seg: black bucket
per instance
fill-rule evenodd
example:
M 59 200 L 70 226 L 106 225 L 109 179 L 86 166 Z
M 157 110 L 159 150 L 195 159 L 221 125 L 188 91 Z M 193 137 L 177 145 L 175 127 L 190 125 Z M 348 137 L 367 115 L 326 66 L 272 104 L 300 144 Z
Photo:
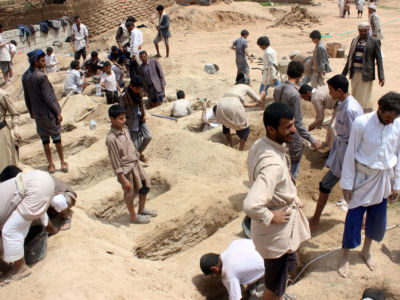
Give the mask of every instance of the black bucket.
M 43 226 L 37 225 L 39 226 L 33 226 L 31 227 L 25 240 L 24 248 L 25 252 L 25 262 L 30 265 L 38 262 L 46 256 L 47 252 L 47 244 L 48 234 L 46 230 Z

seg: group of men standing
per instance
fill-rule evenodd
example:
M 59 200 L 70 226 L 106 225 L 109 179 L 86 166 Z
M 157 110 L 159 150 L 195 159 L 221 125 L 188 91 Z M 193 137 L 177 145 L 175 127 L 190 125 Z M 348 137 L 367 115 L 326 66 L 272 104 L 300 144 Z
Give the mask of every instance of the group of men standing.
M 380 40 L 382 36 L 375 6 L 370 4 L 371 23 L 363 22 L 358 25 L 359 35 L 353 39 L 342 74 L 333 76 L 325 83 L 324 77 L 330 70 L 328 56 L 319 31 L 313 31 L 309 36 L 316 45 L 312 58 L 290 61 L 287 72 L 289 80 L 280 84 L 276 76 L 277 69 L 276 52 L 271 48 L 268 37 L 260 37 L 257 43 L 264 52 L 263 81 L 259 91 L 265 97 L 268 87 L 274 86 L 274 103 L 269 105 L 264 112 L 265 137 L 255 142 L 249 151 L 248 160 L 249 179 L 252 186 L 244 201 L 243 210 L 252 219 L 251 230 L 255 248 L 264 260 L 265 282 L 264 299 L 292 299 L 285 291 L 289 272 L 297 266 L 295 252 L 303 241 L 311 238 L 311 231 L 318 228 L 321 215 L 332 189 L 339 181 L 349 208 L 346 218 L 342 244 L 343 252 L 338 264 L 338 274 L 347 278 L 349 271 L 350 250 L 361 245 L 361 229 L 365 213 L 365 239 L 361 254 L 371 272 L 376 267 L 371 252 L 372 241 L 382 241 L 386 230 L 387 201 L 396 199 L 400 189 L 400 118 L 400 93 L 389 92 L 379 99 L 377 110 L 373 111 L 372 90 L 376 66 L 380 87 L 385 83 L 381 45 Z M 316 148 L 321 147 L 321 143 L 313 138 L 309 132 L 323 123 L 325 108 L 334 110 L 326 142 L 330 149 L 326 165 L 329 170 L 319 184 L 320 195 L 313 217 L 308 221 L 301 210 L 303 204 L 297 196 L 295 180 L 298 174 L 303 148 L 303 139 L 307 140 Z M 245 274 L 258 274 L 260 270 L 259 260 L 250 246 L 246 250 L 254 259 L 247 268 L 243 265 L 231 266 L 231 262 L 227 261 L 228 253 L 239 252 L 239 243 L 234 251 L 233 244 L 221 255 L 210 253 L 203 256 L 200 263 L 203 273 L 222 274 L 224 284 L 230 292 L 235 293 L 231 299 L 239 299 L 231 281 L 242 279 L 242 284 L 250 283 L 250 277 L 241 277 Z M 242 31 L 242 37 L 235 41 L 232 48 L 236 50 L 237 73 L 249 71 L 245 56 L 250 57 L 247 48 L 248 31 Z M 313 103 L 317 113 L 317 119 L 306 129 L 302 120 L 300 97 Z M 300 91 L 297 87 L 301 81 L 304 71 L 304 62 L 309 62 L 311 71 L 306 82 L 302 81 Z M 253 282 L 260 278 L 254 275 Z M 288 145 L 290 157 L 286 155 Z M 306 85 L 311 80 L 312 86 Z M 350 82 L 346 77 L 349 73 Z

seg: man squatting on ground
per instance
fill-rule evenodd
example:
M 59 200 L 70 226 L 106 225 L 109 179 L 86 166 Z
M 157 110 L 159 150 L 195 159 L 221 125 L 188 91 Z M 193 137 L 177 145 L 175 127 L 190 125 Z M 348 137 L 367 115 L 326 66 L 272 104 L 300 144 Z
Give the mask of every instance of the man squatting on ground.
M 11 268 L 5 280 L 0 284 L 6 284 L 13 280 L 18 280 L 30 275 L 31 271 L 26 265 L 24 259 L 24 241 L 27 235 L 32 221 L 40 218 L 44 226 L 52 227 L 46 213 L 54 194 L 55 186 L 54 181 L 51 176 L 46 172 L 35 170 L 25 173 L 13 174 L 9 176 L 2 172 L 2 176 L 5 181 L 0 184 L 0 223 L 3 251 L 3 259 L 6 263 L 11 264 Z M 52 228 L 52 233 L 57 233 L 56 229 Z
M 88 85 L 86 78 L 84 78 L 79 70 L 80 70 L 80 61 L 78 60 L 73 60 L 70 64 L 70 68 L 67 72 L 64 85 L 64 94 L 67 95 L 71 93 L 76 94 L 82 94 Z
M 50 209 L 54 209 L 50 212 L 52 216 L 56 214 L 60 214 L 60 226 L 59 230 L 66 230 L 70 229 L 71 225 L 71 216 L 72 214 L 70 208 L 75 205 L 77 197 L 76 193 L 69 185 L 58 178 L 53 176 L 51 176 L 54 181 L 55 187 L 54 194 L 50 202 L 48 214 Z M 4 168 L 0 175 L 0 183 L 15 177 L 23 171 L 14 165 L 9 165 L 5 168 Z M 53 234 L 58 230 L 49 222 L 50 225 L 46 228 L 49 233 Z
M 265 271 L 265 281 L 264 300 L 283 300 L 289 272 L 295 269 L 297 262 L 295 251 L 299 248 L 300 244 L 311 237 L 307 219 L 301 210 L 303 205 L 297 195 L 297 190 L 289 169 L 290 162 L 287 153 L 286 143 L 290 143 L 294 138 L 296 132 L 294 112 L 284 103 L 273 103 L 266 108 L 263 119 L 266 130 L 266 136 L 256 141 L 251 148 L 248 155 L 248 170 L 251 187 L 243 203 L 244 212 L 252 219 L 251 226 L 252 237 L 256 249 L 264 259 Z
M 68 165 L 64 160 L 63 150 L 61 140 L 61 123 L 63 119 L 61 113 L 61 108 L 55 94 L 52 86 L 43 70 L 45 67 L 45 54 L 41 49 L 37 49 L 28 53 L 30 66 L 26 72 L 22 75 L 22 82 L 26 105 L 30 114 L 31 118 L 35 119 L 37 132 L 41 139 L 49 166 L 48 167 L 49 173 L 55 173 L 55 167 L 52 158 L 50 146 L 50 136 L 55 144 L 61 163 L 61 170 L 66 173 L 68 170 Z
M 144 169 L 139 162 L 139 154 L 132 141 L 127 127 L 125 126 L 126 120 L 126 110 L 122 107 L 118 105 L 113 105 L 109 108 L 108 112 L 111 123 L 111 129 L 106 138 L 106 144 L 111 162 L 112 167 L 124 191 L 124 200 L 126 204 L 133 223 L 138 224 L 145 224 L 150 222 L 151 217 L 157 216 L 157 211 L 146 209 L 145 204 L 147 196 L 150 190 L 150 179 Z M 139 194 L 139 204 L 138 213 L 135 212 L 134 205 L 134 200 L 137 194 Z
M 296 131 L 294 134 L 293 138 L 289 144 L 289 151 L 291 162 L 291 172 L 295 179 L 297 177 L 299 172 L 301 159 L 303 152 L 303 138 L 310 142 L 316 149 L 321 148 L 322 144 L 320 140 L 315 140 L 311 135 L 304 125 L 301 104 L 301 99 L 300 94 L 297 89 L 297 85 L 301 78 L 304 70 L 303 63 L 296 61 L 291 61 L 288 66 L 287 74 L 288 76 L 288 81 L 284 82 L 275 88 L 274 93 L 274 101 L 284 103 L 289 106 L 294 113 L 295 117 L 295 123 Z
M 234 148 L 230 129 L 234 129 L 239 137 L 240 141 L 239 149 L 240 151 L 244 150 L 244 147 L 250 132 L 250 128 L 245 109 L 245 107 L 254 107 L 263 103 L 264 98 L 260 100 L 260 98 L 248 85 L 250 82 L 248 77 L 241 73 L 237 75 L 237 76 L 235 85 L 227 91 L 223 97 L 219 100 L 215 112 L 215 116 L 218 123 L 223 125 L 223 133 L 226 137 L 229 146 Z M 251 104 L 245 104 L 246 94 L 253 100 L 258 102 L 257 103 Z
M 230 48 L 235 51 L 236 55 L 236 60 L 235 60 L 237 68 L 237 74 L 242 73 L 246 75 L 246 76 L 250 78 L 250 69 L 248 64 L 246 60 L 246 55 L 249 59 L 251 63 L 253 61 L 249 54 L 247 49 L 248 47 L 247 37 L 249 36 L 249 32 L 246 30 L 242 30 L 241 33 L 241 37 L 235 40 Z
M 309 125 L 308 130 L 311 131 L 322 126 L 325 118 L 325 109 L 333 110 L 331 121 L 329 122 L 326 136 L 325 141 L 325 146 L 331 148 L 335 135 L 336 135 L 334 127 L 338 101 L 330 96 L 328 85 L 324 85 L 318 88 L 313 88 L 308 85 L 302 85 L 299 90 L 301 97 L 306 101 L 310 102 L 313 106 L 316 113 L 315 121 Z
M 365 112 L 371 112 L 373 107 L 372 98 L 373 81 L 375 80 L 375 62 L 376 60 L 378 72 L 379 84 L 382 88 L 385 84 L 381 45 L 380 40 L 374 37 L 369 36 L 369 32 L 370 26 L 368 22 L 361 22 L 358 26 L 359 36 L 353 39 L 350 48 L 346 64 L 342 72 L 345 77 L 348 73 L 351 81 L 351 93 L 356 100 L 358 101 Z
M 338 267 L 339 276 L 347 277 L 349 270 L 350 249 L 355 248 L 361 244 L 361 229 L 364 215 L 366 212 L 365 239 L 361 254 L 370 270 L 373 271 L 375 267 L 375 262 L 371 255 L 371 247 L 372 239 L 379 242 L 383 240 L 386 229 L 387 219 L 387 198 L 391 201 L 397 198 L 400 188 L 400 161 L 399 157 L 400 143 L 400 93 L 390 92 L 380 98 L 378 102 L 378 110 L 359 117 L 353 122 L 348 145 L 343 162 L 340 186 L 343 190 L 343 195 L 349 206 L 345 222 L 343 237 L 343 252 Z
M 221 276 L 222 282 L 229 294 L 229 300 L 240 300 L 244 298 L 242 296 L 241 285 L 247 285 L 246 292 L 250 290 L 252 285 L 263 279 L 265 271 L 264 266 L 264 260 L 256 250 L 252 240 L 246 239 L 239 239 L 231 242 L 226 250 L 222 254 L 209 253 L 202 256 L 200 260 L 200 268 L 205 275 L 215 274 Z
M 339 101 L 336 117 L 335 127 L 336 133 L 333 143 L 326 165 L 330 169 L 324 176 L 319 185 L 319 189 L 320 193 L 314 215 L 310 221 L 311 228 L 314 229 L 319 225 L 319 221 L 323 210 L 327 202 L 330 192 L 340 179 L 344 156 L 346 151 L 352 125 L 355 119 L 363 114 L 363 110 L 355 98 L 348 93 L 349 83 L 345 76 L 341 75 L 337 75 L 328 80 L 328 85 L 331 96 Z

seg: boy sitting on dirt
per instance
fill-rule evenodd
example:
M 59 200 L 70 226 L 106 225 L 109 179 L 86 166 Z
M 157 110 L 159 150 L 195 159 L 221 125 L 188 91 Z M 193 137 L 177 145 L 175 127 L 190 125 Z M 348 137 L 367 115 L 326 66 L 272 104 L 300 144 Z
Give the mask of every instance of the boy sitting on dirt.
M 171 112 L 171 116 L 174 117 L 178 118 L 186 116 L 191 114 L 192 112 L 191 106 L 189 101 L 185 100 L 185 95 L 184 91 L 180 90 L 178 91 L 177 92 L 177 99 L 179 99 L 175 101 Z
M 153 210 L 145 209 L 146 197 L 150 190 L 150 178 L 139 163 L 139 154 L 132 141 L 127 127 L 125 126 L 126 120 L 126 110 L 121 106 L 117 105 L 113 105 L 109 108 L 108 112 L 111 123 L 111 129 L 106 138 L 106 143 L 112 166 L 117 177 L 122 186 L 124 193 L 124 199 L 131 217 L 131 221 L 136 224 L 146 224 L 150 222 L 151 217 L 157 216 L 157 211 Z M 134 200 L 137 194 L 139 194 L 139 203 L 137 215 L 134 208 Z

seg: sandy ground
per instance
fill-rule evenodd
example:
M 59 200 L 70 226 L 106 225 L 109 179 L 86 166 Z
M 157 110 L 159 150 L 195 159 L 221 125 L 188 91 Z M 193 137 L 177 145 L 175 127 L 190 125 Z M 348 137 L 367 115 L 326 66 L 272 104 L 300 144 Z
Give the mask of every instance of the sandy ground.
M 32 267 L 33 274 L 25 279 L 0 288 L 0 298 L 7 299 L 226 299 L 226 293 L 220 282 L 202 275 L 199 268 L 199 257 L 206 252 L 222 252 L 232 240 L 243 237 L 241 204 L 249 188 L 246 163 L 247 153 L 226 147 L 220 129 L 200 134 L 200 110 L 195 110 L 191 116 L 175 122 L 148 116 L 148 123 L 153 133 L 153 140 L 145 152 L 151 161 L 145 166 L 152 180 L 153 187 L 149 196 L 148 207 L 158 209 L 160 215 L 148 225 L 131 225 L 122 200 L 121 189 L 112 172 L 104 143 L 109 127 L 106 112 L 105 98 L 90 96 L 92 85 L 84 96 L 72 96 L 64 106 L 63 142 L 70 171 L 67 175 L 57 171 L 56 175 L 72 184 L 79 193 L 78 201 L 74 210 L 72 229 L 49 238 L 47 258 Z M 240 2 L 203 7 L 193 6 L 168 8 L 172 23 L 171 58 L 159 59 L 167 78 L 167 102 L 150 113 L 169 114 L 177 90 L 182 88 L 194 106 L 198 98 L 207 97 L 213 105 L 233 83 L 236 71 L 233 52 L 228 48 L 243 28 L 250 30 L 249 52 L 260 58 L 262 52 L 255 43 L 260 35 L 267 35 L 280 58 L 295 50 L 310 51 L 314 48 L 307 35 L 314 29 L 318 29 L 324 34 L 337 36 L 324 39 L 324 42 L 341 42 L 347 49 L 356 32 L 343 33 L 356 30 L 359 20 L 354 17 L 355 6 L 350 19 L 339 19 L 336 1 L 321 0 L 321 6 L 309 7 L 310 11 L 320 17 L 321 24 L 295 24 L 291 27 L 266 28 L 291 7 L 282 5 L 272 10 L 254 3 Z M 364 288 L 375 285 L 386 290 L 390 299 L 400 299 L 399 268 L 400 228 L 388 232 L 383 242 L 372 247 L 379 264 L 375 272 L 369 271 L 356 251 L 352 254 L 350 278 L 342 279 L 336 274 L 336 267 L 339 251 L 324 258 L 309 267 L 299 282 L 287 290 L 302 299 L 359 299 Z M 382 1 L 379 14 L 383 23 L 386 85 L 382 88 L 374 83 L 373 98 L 376 102 L 385 92 L 397 90 L 400 76 L 396 66 L 400 48 L 398 31 L 400 4 L 394 0 Z M 320 230 L 299 250 L 300 266 L 324 253 L 340 246 L 345 212 L 333 205 L 340 197 L 340 190 L 336 186 L 324 213 Z M 46 163 L 34 125 L 27 115 L 22 96 L 16 99 L 20 86 L 20 76 L 27 67 L 24 55 L 17 55 L 14 67 L 16 78 L 7 89 L 12 95 L 19 110 L 25 113 L 21 116 L 23 143 L 21 150 L 21 164 L 24 169 L 35 168 L 46 169 Z M 318 183 L 326 171 L 319 153 L 306 148 L 298 182 L 298 191 L 301 198 L 307 205 L 305 210 L 308 216 L 313 213 L 318 192 Z M 257 139 L 265 134 L 262 124 L 262 110 L 248 112 L 252 131 L 246 150 Z M 99 49 L 103 58 L 106 45 L 110 47 L 114 42 L 114 30 L 93 39 L 90 50 Z M 65 71 L 49 76 L 57 94 L 61 98 Z M 152 45 L 154 29 L 143 29 L 145 39 L 144 48 L 152 55 L 156 53 Z M 398 224 L 400 204 L 390 205 L 388 225 Z M 219 74 L 209 75 L 203 71 L 205 63 L 216 63 L 220 68 Z M 331 59 L 332 75 L 341 72 L 345 59 Z M 313 110 L 306 102 L 303 106 L 306 126 L 313 121 Z M 251 73 L 253 89 L 258 89 L 261 72 L 254 69 Z M 60 66 L 67 67 L 71 58 L 59 55 Z M 323 140 L 326 130 L 320 129 L 312 133 Z M 91 118 L 97 122 L 97 130 L 88 129 Z

